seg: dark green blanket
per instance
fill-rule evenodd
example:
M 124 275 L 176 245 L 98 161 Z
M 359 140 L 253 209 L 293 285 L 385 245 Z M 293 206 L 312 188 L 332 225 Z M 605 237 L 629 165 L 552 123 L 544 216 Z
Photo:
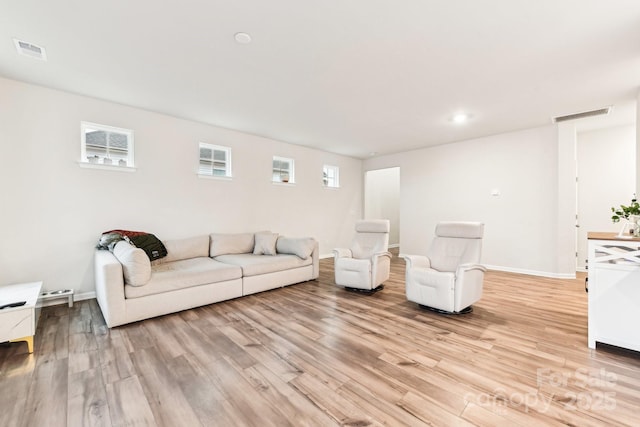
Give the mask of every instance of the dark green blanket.
M 164 257 L 167 255 L 167 251 L 163 243 L 154 235 L 150 233 L 136 231 L 122 230 L 111 230 L 103 233 L 97 246 L 98 249 L 107 249 L 112 251 L 116 243 L 121 240 L 125 240 L 134 246 L 143 250 L 152 262 L 153 261 Z

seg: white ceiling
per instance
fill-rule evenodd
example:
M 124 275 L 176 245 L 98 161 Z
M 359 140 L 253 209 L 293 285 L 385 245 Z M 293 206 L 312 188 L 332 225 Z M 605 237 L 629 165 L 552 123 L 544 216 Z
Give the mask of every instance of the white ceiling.
M 614 119 L 623 122 L 633 121 L 640 82 L 640 0 L 306 0 L 164 0 L 83 0 L 6 0 L 0 2 L 0 76 L 90 96 L 363 159 L 373 152 L 384 154 L 549 124 L 551 117 L 614 105 Z M 45 47 L 49 61 L 38 61 L 17 54 L 13 42 L 14 37 Z M 469 112 L 473 117 L 465 126 L 454 125 L 449 118 L 460 109 Z M 233 37 L 238 31 L 251 34 L 251 44 L 238 44 Z

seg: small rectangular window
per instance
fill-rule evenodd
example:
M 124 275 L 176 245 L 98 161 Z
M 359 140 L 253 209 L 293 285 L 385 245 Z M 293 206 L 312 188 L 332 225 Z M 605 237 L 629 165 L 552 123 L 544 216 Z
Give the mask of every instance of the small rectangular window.
M 339 188 L 339 167 L 335 166 L 327 165 L 323 165 L 323 186 L 331 188 Z
M 199 143 L 199 164 L 198 173 L 199 175 L 219 177 L 232 177 L 231 164 L 231 148 L 227 147 L 203 143 Z
M 272 182 L 295 183 L 294 168 L 294 160 L 292 159 L 274 156 L 272 166 Z
M 132 130 L 86 122 L 81 122 L 81 163 L 126 167 L 134 168 L 134 143 Z

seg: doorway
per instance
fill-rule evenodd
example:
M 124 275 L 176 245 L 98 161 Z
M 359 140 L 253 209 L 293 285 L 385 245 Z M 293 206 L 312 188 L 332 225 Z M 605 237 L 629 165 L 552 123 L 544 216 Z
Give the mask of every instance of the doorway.
M 390 219 L 389 247 L 399 247 L 400 213 L 400 167 L 389 168 L 367 171 L 365 175 L 364 208 L 364 219 Z
M 592 231 L 617 232 L 621 229 L 623 223 L 612 223 L 611 218 L 611 207 L 616 207 L 622 204 L 629 205 L 635 191 L 636 169 L 636 130 L 635 125 L 626 125 L 582 132 L 578 132 L 576 140 L 577 144 L 576 151 L 578 168 L 577 191 L 577 215 L 579 226 L 577 230 L 577 260 L 576 267 L 577 271 L 586 271 L 587 247 L 587 232 Z

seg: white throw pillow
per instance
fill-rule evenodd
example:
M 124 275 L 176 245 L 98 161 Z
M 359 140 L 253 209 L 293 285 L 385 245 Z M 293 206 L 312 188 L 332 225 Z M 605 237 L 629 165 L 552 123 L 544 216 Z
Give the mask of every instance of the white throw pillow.
M 254 233 L 241 233 L 239 234 L 210 234 L 211 241 L 210 244 L 210 257 L 214 257 L 227 254 L 235 254 L 252 253 L 254 249 Z
M 280 236 L 282 237 L 278 237 L 276 245 L 277 253 L 292 254 L 297 256 L 302 259 L 307 259 L 312 253 L 315 246 L 315 240 L 312 238 L 289 238 Z
M 126 241 L 119 241 L 114 248 L 113 253 L 122 265 L 125 283 L 132 286 L 141 286 L 146 284 L 151 278 L 151 264 L 149 258 L 143 250 L 135 247 Z
M 260 232 L 255 234 L 255 244 L 253 254 L 260 255 L 276 255 L 276 242 L 278 237 L 278 233 L 264 232 Z

